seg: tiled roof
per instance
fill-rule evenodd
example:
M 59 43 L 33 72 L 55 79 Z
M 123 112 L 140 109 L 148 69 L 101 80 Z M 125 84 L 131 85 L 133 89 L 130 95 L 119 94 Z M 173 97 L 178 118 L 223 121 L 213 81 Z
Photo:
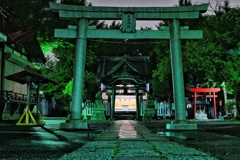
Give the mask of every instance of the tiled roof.
M 6 43 L 9 47 L 14 49 L 20 53 L 26 56 L 30 62 L 41 62 L 45 63 L 46 61 L 46 60 L 38 42 L 34 33 L 27 29 L 4 29 L 3 32 L 7 37 L 8 38 Z
M 149 57 L 142 57 L 144 56 L 136 57 L 137 56 L 131 57 L 133 56 L 113 57 L 109 56 L 109 57 L 106 56 L 101 58 L 102 59 L 101 64 L 98 69 L 98 74 L 101 76 L 100 81 L 105 84 L 116 84 L 123 81 L 128 81 L 129 83 L 136 84 L 147 84 L 151 79 L 151 66 Z

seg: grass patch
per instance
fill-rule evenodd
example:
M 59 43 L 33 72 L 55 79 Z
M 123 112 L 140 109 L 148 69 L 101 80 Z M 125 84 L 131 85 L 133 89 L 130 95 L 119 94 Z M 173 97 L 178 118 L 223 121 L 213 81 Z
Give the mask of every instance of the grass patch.
M 159 157 L 162 159 L 170 160 L 170 157 L 169 159 L 167 155 L 162 153 L 158 151 L 156 145 L 152 144 L 151 145 L 151 146 L 154 151 L 155 152 L 159 153 Z
M 120 149 L 120 141 L 116 141 L 115 146 L 113 151 L 112 158 L 114 158 L 118 153 Z

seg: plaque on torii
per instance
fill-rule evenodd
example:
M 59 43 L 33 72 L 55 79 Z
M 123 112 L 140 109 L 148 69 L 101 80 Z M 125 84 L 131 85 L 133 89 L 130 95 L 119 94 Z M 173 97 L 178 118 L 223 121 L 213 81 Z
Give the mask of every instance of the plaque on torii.
M 184 88 L 182 62 L 181 39 L 201 39 L 203 34 L 201 30 L 189 30 L 188 27 L 180 27 L 179 20 L 199 18 L 199 14 L 207 11 L 209 4 L 196 5 L 192 6 L 168 7 L 111 7 L 85 6 L 67 5 L 50 2 L 50 9 L 58 12 L 61 19 L 68 20 L 77 19 L 78 21 L 77 26 L 70 26 L 66 29 L 55 29 L 55 37 L 60 38 L 75 38 L 76 40 L 75 67 L 74 74 L 71 113 L 71 119 L 68 123 L 62 124 L 61 128 L 87 128 L 87 124 L 81 121 L 81 108 L 84 77 L 87 38 L 92 38 L 101 39 L 105 38 L 110 39 L 169 39 L 170 43 L 172 71 L 174 94 L 174 99 L 176 108 L 175 119 L 174 123 L 167 124 L 166 128 L 170 130 L 193 130 L 198 128 L 195 124 L 187 124 L 186 117 L 186 112 Z M 156 30 L 136 30 L 136 20 L 169 20 L 169 28 L 165 27 L 164 29 Z M 97 29 L 93 26 L 88 26 L 88 20 L 122 20 L 122 26 L 121 30 L 105 30 Z

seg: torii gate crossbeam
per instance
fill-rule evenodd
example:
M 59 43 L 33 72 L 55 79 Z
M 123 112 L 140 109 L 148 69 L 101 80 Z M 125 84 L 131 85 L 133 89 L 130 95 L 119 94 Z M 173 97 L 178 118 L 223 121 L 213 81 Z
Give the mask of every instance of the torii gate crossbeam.
M 181 29 L 179 20 L 184 19 L 191 19 L 198 18 L 200 13 L 206 12 L 209 4 L 205 4 L 192 6 L 172 7 L 104 7 L 82 6 L 66 5 L 50 2 L 50 10 L 58 11 L 60 19 L 76 19 L 79 21 L 76 27 L 70 27 L 67 29 L 59 29 L 55 30 L 55 37 L 68 38 L 76 38 L 77 43 L 76 50 L 74 72 L 73 88 L 71 112 L 71 118 L 70 122 L 63 124 L 61 128 L 87 128 L 87 124 L 81 122 L 81 109 L 83 86 L 86 51 L 86 38 L 105 38 L 128 39 L 170 39 L 171 60 L 172 66 L 173 87 L 174 91 L 174 98 L 176 109 L 174 124 L 167 124 L 166 128 L 170 130 L 192 130 L 197 129 L 196 124 L 187 124 L 186 119 L 186 112 L 184 88 L 182 62 L 181 39 L 202 39 L 202 31 L 191 31 L 187 29 Z M 136 20 L 169 20 L 170 25 L 168 30 L 150 31 L 148 30 L 136 31 Z M 92 19 L 105 20 L 122 20 L 122 26 L 121 31 L 117 30 L 100 30 L 89 28 L 88 30 L 87 24 L 88 20 L 94 20 Z

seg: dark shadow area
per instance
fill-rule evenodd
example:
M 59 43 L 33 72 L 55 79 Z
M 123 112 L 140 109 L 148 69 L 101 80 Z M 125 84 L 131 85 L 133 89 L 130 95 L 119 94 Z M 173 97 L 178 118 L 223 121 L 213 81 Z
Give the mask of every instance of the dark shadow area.
M 164 120 L 161 120 L 156 122 L 141 122 L 142 124 L 154 133 L 158 134 L 159 136 L 163 136 L 170 140 L 171 142 L 175 142 L 182 145 L 200 150 L 206 152 L 204 153 L 209 153 L 218 159 L 223 160 L 239 160 L 240 156 L 239 150 L 240 144 L 239 139 L 240 141 L 240 122 L 235 120 L 235 121 L 228 120 L 220 122 L 220 121 L 213 122 L 208 121 L 204 122 L 199 121 L 196 122 L 198 126 L 198 130 L 194 131 L 172 131 L 166 130 L 166 123 L 170 123 Z
M 60 135 L 49 129 L 44 127 L 43 125 L 42 127 L 46 132 L 50 133 L 55 136 L 61 141 L 67 141 L 68 139 L 61 135 Z

